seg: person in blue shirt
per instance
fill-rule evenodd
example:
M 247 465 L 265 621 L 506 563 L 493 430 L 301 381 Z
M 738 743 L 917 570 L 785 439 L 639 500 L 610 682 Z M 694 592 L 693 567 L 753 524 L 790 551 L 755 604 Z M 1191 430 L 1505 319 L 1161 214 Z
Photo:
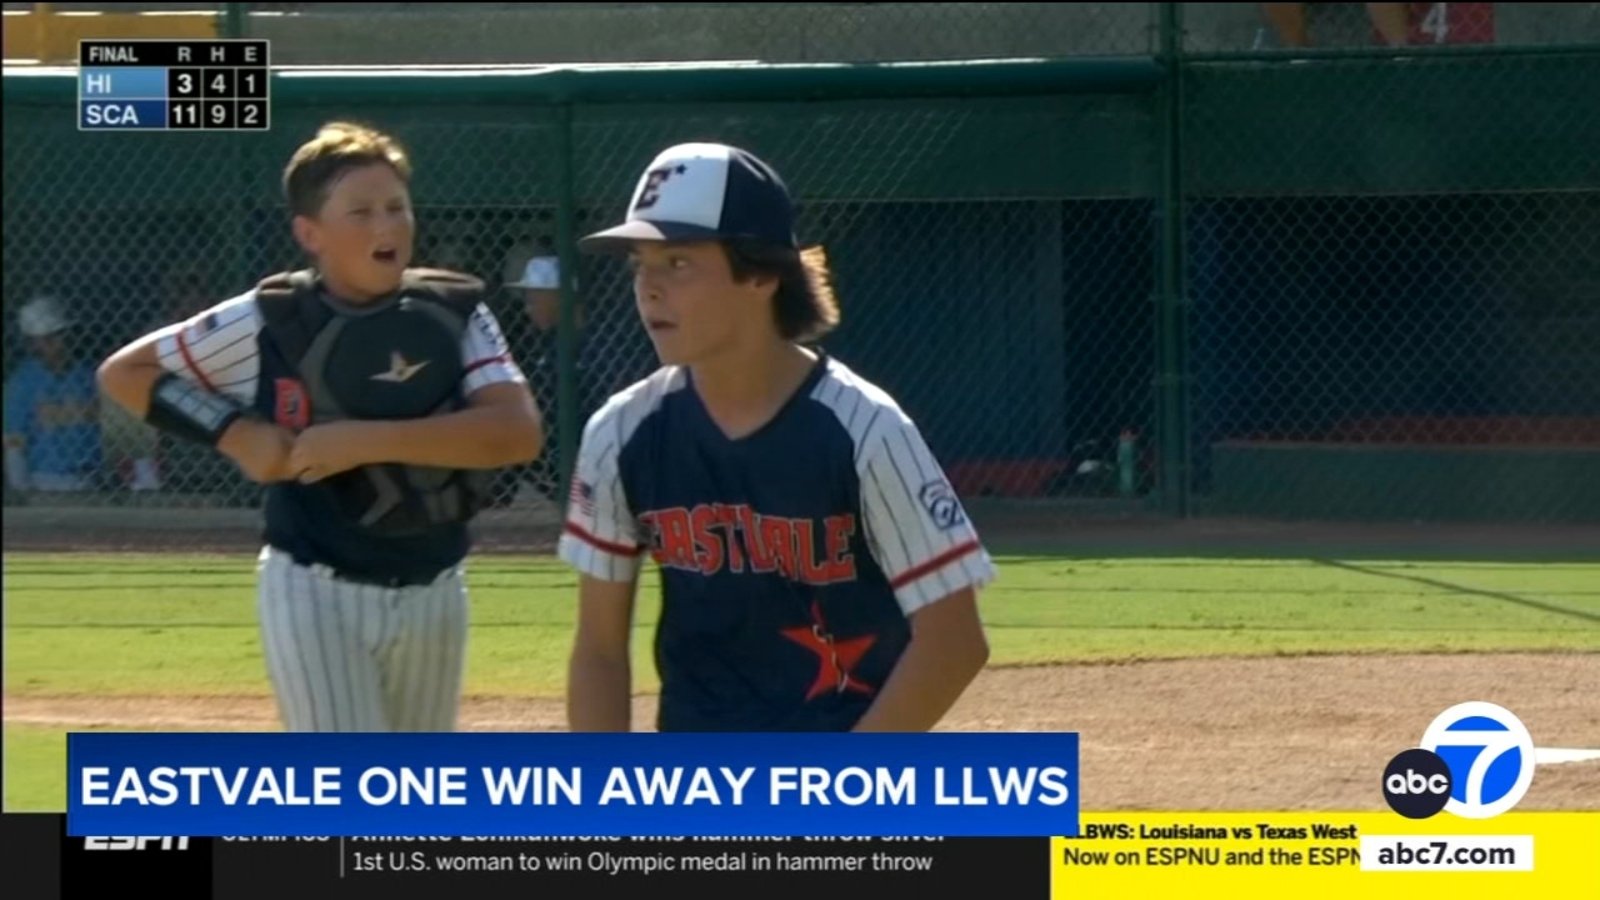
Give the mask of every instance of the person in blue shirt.
M 539 238 L 533 255 L 516 254 L 508 261 L 505 287 L 520 294 L 519 313 L 508 320 L 507 336 L 546 419 L 547 447 L 559 449 L 561 275 L 560 261 L 549 238 Z M 574 311 L 575 372 L 574 397 L 578 427 L 614 394 L 655 370 L 655 353 L 630 308 L 626 318 L 610 307 L 593 316 L 581 301 Z M 493 492 L 499 506 L 511 506 L 524 479 L 549 501 L 559 502 L 560 471 L 565 464 L 555 452 L 547 452 L 528 465 L 504 469 Z
M 102 462 L 101 437 L 98 424 L 98 396 L 93 365 L 74 359 L 67 337 L 72 322 L 55 299 L 41 296 L 24 305 L 19 314 L 19 325 L 30 344 L 30 356 L 6 383 L 4 421 L 6 474 L 9 487 L 18 491 L 81 491 L 95 488 Z

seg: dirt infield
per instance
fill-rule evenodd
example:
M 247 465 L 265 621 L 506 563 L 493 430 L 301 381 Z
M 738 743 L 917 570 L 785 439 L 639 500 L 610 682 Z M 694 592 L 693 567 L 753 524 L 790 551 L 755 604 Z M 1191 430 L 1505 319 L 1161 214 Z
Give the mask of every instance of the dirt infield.
M 939 728 L 957 731 L 1078 731 L 1082 736 L 1081 802 L 1084 810 L 1279 810 L 1352 811 L 1384 809 L 1377 782 L 1390 757 L 1418 741 L 1434 715 L 1465 699 L 1497 702 L 1521 716 L 1539 746 L 1600 748 L 1600 657 L 1599 653 L 1275 657 L 995 668 L 985 672 Z M 268 697 L 160 697 L 16 696 L 5 698 L 5 722 L 81 729 L 148 727 L 182 730 L 277 730 L 276 714 Z M 1520 809 L 1600 809 L 1600 761 L 1541 767 Z M 553 699 L 469 698 L 462 715 L 467 730 L 526 731 L 564 728 L 563 704 Z M 635 698 L 635 727 L 651 728 L 655 697 Z

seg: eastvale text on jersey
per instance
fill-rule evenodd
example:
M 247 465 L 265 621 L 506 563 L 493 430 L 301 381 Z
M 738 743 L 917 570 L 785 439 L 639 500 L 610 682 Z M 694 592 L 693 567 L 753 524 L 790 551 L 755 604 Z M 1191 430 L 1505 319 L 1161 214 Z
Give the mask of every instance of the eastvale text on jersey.
M 652 555 L 659 565 L 710 575 L 726 570 L 736 573 L 777 573 L 806 584 L 819 585 L 855 581 L 858 572 L 850 546 L 856 531 L 856 516 L 848 514 L 830 516 L 820 522 L 806 518 L 793 518 L 756 513 L 748 505 L 715 503 L 655 510 L 639 515 L 645 534 L 653 536 Z

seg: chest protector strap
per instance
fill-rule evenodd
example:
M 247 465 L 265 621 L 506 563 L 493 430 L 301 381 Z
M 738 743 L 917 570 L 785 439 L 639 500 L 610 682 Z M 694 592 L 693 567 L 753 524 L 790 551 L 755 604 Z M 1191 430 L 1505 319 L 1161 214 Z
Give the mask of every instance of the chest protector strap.
M 447 270 L 409 269 L 396 296 L 362 308 L 337 306 L 320 291 L 316 275 L 309 271 L 282 273 L 261 281 L 256 299 L 273 349 L 301 384 L 309 414 L 300 418 L 305 425 L 352 419 L 412 419 L 445 414 L 463 408 L 461 340 L 484 293 L 481 280 Z M 483 507 L 494 474 L 492 470 L 462 470 L 395 464 L 366 465 L 312 485 L 327 490 L 348 519 L 379 535 L 415 535 L 439 526 L 466 522 Z

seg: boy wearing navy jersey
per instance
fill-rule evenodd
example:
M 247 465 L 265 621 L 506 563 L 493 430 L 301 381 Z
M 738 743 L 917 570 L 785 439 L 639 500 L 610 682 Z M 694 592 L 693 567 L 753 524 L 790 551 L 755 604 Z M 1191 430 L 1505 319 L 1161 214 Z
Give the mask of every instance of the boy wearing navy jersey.
M 583 249 L 628 253 L 639 314 L 663 365 L 656 373 L 616 395 L 586 423 L 559 554 L 580 572 L 580 614 L 569 671 L 568 721 L 575 732 L 629 729 L 629 648 L 635 583 L 645 554 L 660 566 L 664 594 L 654 653 L 662 683 L 657 727 L 664 731 L 919 731 L 933 728 L 988 660 L 988 647 L 976 605 L 976 592 L 995 577 L 994 565 L 919 430 L 889 395 L 823 352 L 806 347 L 839 322 L 824 258 L 795 240 L 791 198 L 780 176 L 759 158 L 734 146 L 696 143 L 674 146 L 656 156 L 637 184 L 626 223 L 584 238 Z

